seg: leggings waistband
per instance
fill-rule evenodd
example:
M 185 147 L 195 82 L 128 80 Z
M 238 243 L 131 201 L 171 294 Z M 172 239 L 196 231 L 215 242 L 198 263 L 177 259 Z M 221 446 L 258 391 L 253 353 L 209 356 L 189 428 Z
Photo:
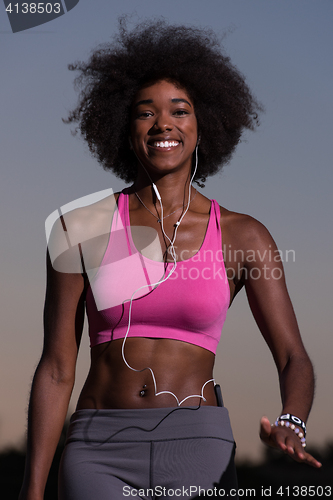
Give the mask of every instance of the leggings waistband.
M 67 443 L 75 441 L 83 441 L 87 443 L 124 442 L 141 442 L 196 438 L 200 437 L 220 439 L 227 441 L 234 442 L 228 411 L 225 407 L 205 406 L 198 407 L 154 408 L 142 409 L 104 409 L 100 410 L 84 409 L 76 411 L 71 417 Z

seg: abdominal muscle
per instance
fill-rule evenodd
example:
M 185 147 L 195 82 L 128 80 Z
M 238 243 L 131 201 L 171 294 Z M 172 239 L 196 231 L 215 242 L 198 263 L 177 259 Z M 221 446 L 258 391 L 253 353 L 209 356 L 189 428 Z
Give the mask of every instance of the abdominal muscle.
M 149 370 L 137 372 L 132 370 L 125 365 L 122 356 L 122 348 L 123 338 L 111 342 L 100 344 L 91 349 L 91 367 L 86 381 L 80 395 L 76 409 L 113 409 L 171 407 L 177 407 L 177 400 L 170 394 L 163 394 L 155 396 L 154 386 L 152 376 Z M 213 378 L 214 354 L 206 349 L 180 341 L 168 339 L 138 338 L 127 338 L 125 346 L 125 357 L 128 364 L 133 368 L 140 370 L 149 366 L 154 372 L 158 392 L 165 391 L 173 392 L 180 402 L 189 395 L 200 395 L 205 382 Z M 203 391 L 204 399 L 197 397 L 192 397 L 183 402 L 181 406 L 217 405 L 214 388 L 214 382 L 208 382 Z

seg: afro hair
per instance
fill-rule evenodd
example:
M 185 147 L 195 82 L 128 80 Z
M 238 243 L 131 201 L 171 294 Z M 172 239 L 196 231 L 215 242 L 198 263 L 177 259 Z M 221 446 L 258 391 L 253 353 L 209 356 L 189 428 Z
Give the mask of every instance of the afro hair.
M 82 135 L 87 142 L 91 152 L 106 170 L 110 170 L 127 183 L 134 182 L 137 172 L 137 162 L 133 152 L 129 147 L 131 105 L 136 94 L 142 86 L 164 79 L 178 83 L 186 91 L 193 101 L 200 134 L 199 159 L 199 166 L 194 180 L 201 186 L 208 176 L 215 174 L 228 162 L 245 128 L 253 130 L 258 123 L 258 113 L 262 108 L 250 91 L 243 76 L 232 64 L 229 57 L 225 55 L 217 37 L 211 30 L 185 26 L 169 25 L 165 20 L 149 21 L 140 24 L 128 31 L 126 17 L 119 20 L 119 34 L 114 37 L 111 43 L 100 45 L 92 54 L 88 62 L 77 62 L 69 66 L 69 70 L 77 70 L 81 73 L 75 80 L 75 85 L 80 91 L 78 106 L 68 115 L 67 123 L 76 122 Z

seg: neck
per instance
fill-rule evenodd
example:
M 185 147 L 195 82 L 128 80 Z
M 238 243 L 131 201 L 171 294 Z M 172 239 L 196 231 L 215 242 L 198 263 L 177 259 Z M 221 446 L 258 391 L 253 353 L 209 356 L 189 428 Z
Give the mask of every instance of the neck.
M 187 203 L 188 201 L 189 186 L 190 178 L 188 174 L 184 175 L 184 173 L 176 175 L 169 174 L 155 180 L 155 179 L 150 180 L 145 172 L 139 172 L 137 179 L 131 188 L 131 192 L 137 192 L 142 200 L 147 204 L 154 204 L 158 203 L 154 190 L 152 186 L 152 181 L 154 182 L 160 194 L 165 212 L 168 213 L 173 209 Z M 192 186 L 190 192 L 190 197 L 192 197 L 194 193 L 194 189 Z

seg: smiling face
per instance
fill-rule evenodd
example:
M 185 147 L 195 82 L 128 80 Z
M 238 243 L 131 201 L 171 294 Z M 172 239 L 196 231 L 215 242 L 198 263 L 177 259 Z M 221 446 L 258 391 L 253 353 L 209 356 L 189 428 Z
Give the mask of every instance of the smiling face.
M 171 172 L 182 170 L 190 171 L 192 164 L 192 155 L 197 143 L 197 122 L 193 103 L 185 90 L 176 84 L 168 81 L 162 80 L 141 89 L 137 94 L 133 102 L 131 120 L 131 140 L 134 151 L 141 162 L 150 172 L 158 176 Z

